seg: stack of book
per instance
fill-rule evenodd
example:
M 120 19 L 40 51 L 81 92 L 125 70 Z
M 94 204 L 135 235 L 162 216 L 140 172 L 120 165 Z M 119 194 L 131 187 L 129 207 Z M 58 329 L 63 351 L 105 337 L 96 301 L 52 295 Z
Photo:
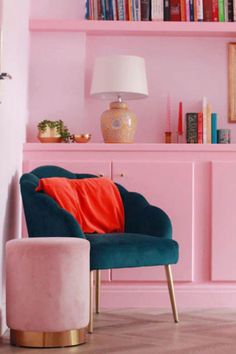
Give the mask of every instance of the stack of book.
M 85 18 L 91 20 L 112 20 L 135 21 L 202 21 L 213 22 L 217 21 L 222 22 L 231 22 L 236 21 L 236 0 L 86 0 L 86 11 Z
M 211 144 L 217 144 L 217 113 L 212 113 L 211 106 L 207 101 L 207 99 L 203 97 L 203 106 L 202 112 L 186 113 L 186 143 Z

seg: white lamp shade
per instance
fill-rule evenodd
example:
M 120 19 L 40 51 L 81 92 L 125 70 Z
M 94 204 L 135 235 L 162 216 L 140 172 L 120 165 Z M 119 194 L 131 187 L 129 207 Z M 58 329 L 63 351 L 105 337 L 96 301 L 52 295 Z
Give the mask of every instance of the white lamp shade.
M 94 97 L 101 99 L 117 100 L 119 95 L 122 99 L 130 100 L 144 98 L 148 96 L 146 70 L 144 58 L 135 56 L 121 55 L 113 55 L 115 56 L 100 57 L 96 59 L 94 67 L 90 94 Z

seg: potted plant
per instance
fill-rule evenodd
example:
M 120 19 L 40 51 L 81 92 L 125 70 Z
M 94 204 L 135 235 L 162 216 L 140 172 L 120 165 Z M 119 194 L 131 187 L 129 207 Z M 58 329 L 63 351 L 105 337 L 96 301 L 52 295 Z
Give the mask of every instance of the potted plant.
M 38 123 L 37 127 L 38 127 L 39 134 L 38 135 L 38 139 L 43 143 L 54 143 L 65 142 L 69 142 L 70 138 L 70 133 L 68 129 L 64 124 L 65 123 L 61 120 L 56 120 L 54 121 L 45 119 Z

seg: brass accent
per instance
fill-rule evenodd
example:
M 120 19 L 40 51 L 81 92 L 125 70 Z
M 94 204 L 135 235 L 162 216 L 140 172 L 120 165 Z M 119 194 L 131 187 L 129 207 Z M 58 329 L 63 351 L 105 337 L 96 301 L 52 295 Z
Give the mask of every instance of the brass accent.
M 45 332 L 23 331 L 11 329 L 10 332 L 10 343 L 15 346 L 24 347 L 31 347 L 40 348 L 49 347 L 47 348 L 54 347 L 61 347 L 74 346 L 82 344 L 86 342 L 86 327 L 81 329 L 70 330 L 59 332 Z
M 78 143 L 88 143 L 86 142 L 90 141 L 91 137 L 91 134 L 87 134 L 89 133 L 85 134 L 81 134 L 73 135 L 72 137 L 72 141 Z
M 90 307 L 89 320 L 88 331 L 89 333 L 93 333 L 93 304 L 94 298 L 93 298 L 94 276 L 93 277 L 94 271 L 90 271 Z
M 178 317 L 178 313 L 175 299 L 174 288 L 173 279 L 172 275 L 171 266 L 170 265 L 166 265 L 165 268 L 167 280 L 169 293 L 170 301 L 171 301 L 172 311 L 174 319 L 174 320 L 177 324 L 179 321 Z
M 99 314 L 100 312 L 100 292 L 101 276 L 101 272 L 100 270 L 96 270 L 96 313 Z
M 165 134 L 165 143 L 172 143 L 172 132 L 166 131 Z

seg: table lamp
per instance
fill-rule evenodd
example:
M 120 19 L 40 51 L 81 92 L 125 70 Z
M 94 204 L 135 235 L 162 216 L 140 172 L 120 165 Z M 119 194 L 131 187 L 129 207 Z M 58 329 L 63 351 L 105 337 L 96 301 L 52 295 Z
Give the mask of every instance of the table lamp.
M 114 56 L 100 57 L 96 59 L 94 67 L 90 94 L 95 98 L 113 100 L 110 104 L 110 108 L 103 113 L 101 117 L 101 127 L 103 138 L 105 143 L 132 143 L 134 139 L 137 122 L 135 114 L 129 110 L 127 104 L 124 100 L 131 100 L 144 98 L 148 96 L 148 92 L 147 83 L 145 63 L 144 58 L 136 56 L 124 55 L 112 55 Z

